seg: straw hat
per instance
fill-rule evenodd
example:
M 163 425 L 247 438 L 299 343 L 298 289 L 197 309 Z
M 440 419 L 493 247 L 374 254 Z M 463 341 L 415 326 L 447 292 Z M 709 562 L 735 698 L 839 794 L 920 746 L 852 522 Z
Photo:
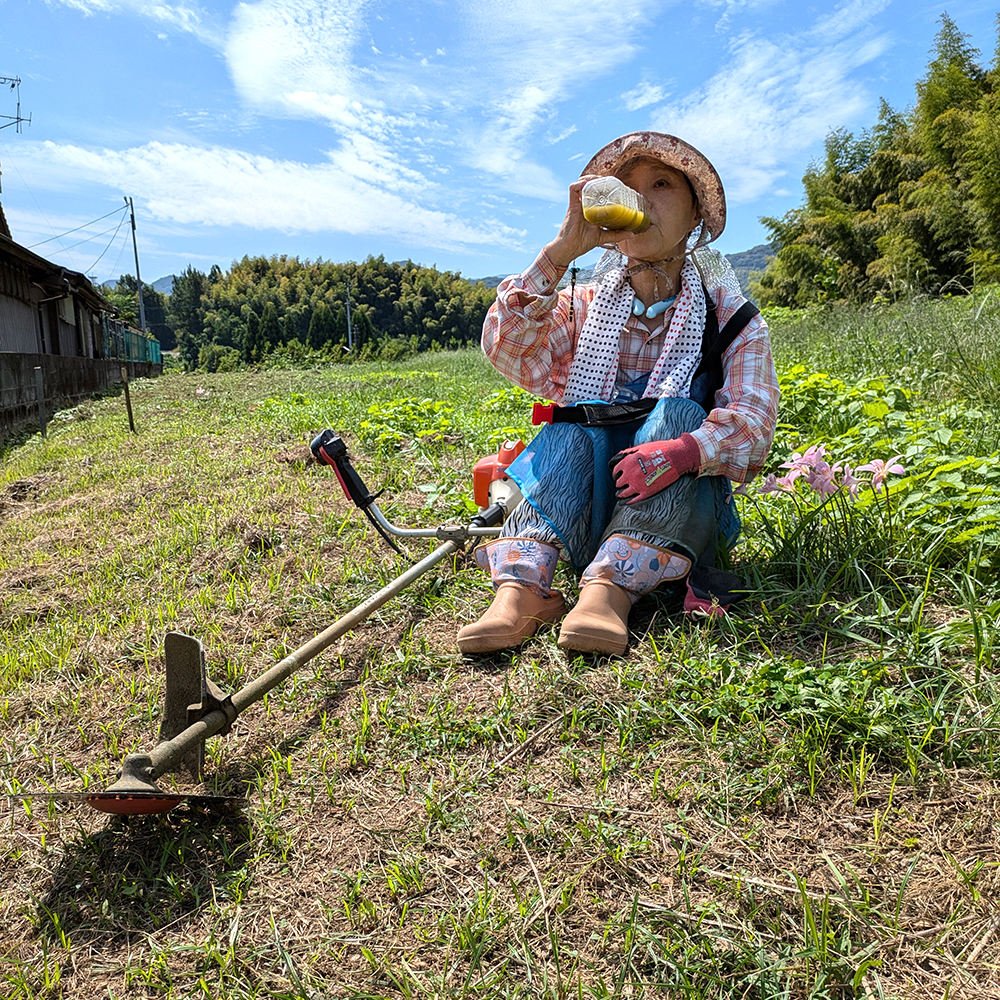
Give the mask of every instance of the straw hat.
M 650 156 L 684 173 L 693 187 L 708 237 L 700 242 L 712 242 L 724 231 L 726 219 L 726 205 L 723 185 L 715 169 L 707 158 L 691 145 L 672 135 L 648 131 L 630 133 L 616 139 L 598 151 L 582 171 L 582 175 L 591 174 L 603 176 L 613 174 L 626 162 L 638 156 Z

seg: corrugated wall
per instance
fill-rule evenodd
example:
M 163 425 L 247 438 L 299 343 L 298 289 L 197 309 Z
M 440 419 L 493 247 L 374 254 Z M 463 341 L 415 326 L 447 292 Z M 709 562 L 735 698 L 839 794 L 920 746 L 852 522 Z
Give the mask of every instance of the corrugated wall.
M 34 353 L 39 351 L 36 311 L 31 305 L 16 298 L 0 294 L 0 351 L 11 351 Z

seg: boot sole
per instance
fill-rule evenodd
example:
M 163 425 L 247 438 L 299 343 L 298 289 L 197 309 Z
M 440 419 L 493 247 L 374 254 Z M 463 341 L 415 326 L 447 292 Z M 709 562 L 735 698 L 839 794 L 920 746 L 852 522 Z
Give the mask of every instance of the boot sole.
M 566 607 L 564 602 L 560 601 L 546 616 L 532 619 L 535 627 L 528 633 L 519 636 L 510 634 L 512 630 L 502 635 L 474 635 L 464 638 L 459 637 L 456 642 L 461 653 L 484 653 L 516 648 L 535 636 L 542 627 L 558 623 L 566 613 Z
M 615 641 L 605 637 L 598 637 L 586 633 L 568 632 L 564 628 L 558 639 L 558 646 L 563 649 L 579 652 L 604 654 L 609 655 L 622 655 L 628 647 L 628 639 Z
M 475 637 L 465 640 L 458 640 L 458 647 L 461 653 L 478 653 L 495 652 L 503 650 L 516 648 L 533 636 L 527 636 L 512 642 L 506 637 Z
M 512 640 L 510 636 L 476 636 L 465 639 L 459 639 L 457 642 L 459 650 L 463 653 L 476 653 L 493 652 L 516 648 L 535 636 L 540 628 L 549 622 L 541 622 L 538 629 L 527 635 Z

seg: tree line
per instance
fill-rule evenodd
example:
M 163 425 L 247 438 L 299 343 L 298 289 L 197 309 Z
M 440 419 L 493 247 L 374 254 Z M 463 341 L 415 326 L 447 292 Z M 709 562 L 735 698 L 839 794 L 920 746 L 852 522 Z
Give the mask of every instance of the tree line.
M 148 326 L 161 303 L 164 324 L 176 341 L 184 366 L 213 369 L 258 363 L 277 353 L 300 359 L 311 351 L 324 352 L 336 359 L 346 356 L 349 340 L 356 356 L 392 358 L 434 349 L 453 348 L 479 340 L 486 311 L 495 297 L 495 290 L 451 272 L 443 272 L 407 261 L 389 263 L 380 255 L 355 264 L 304 260 L 284 255 L 271 257 L 244 257 L 225 272 L 215 265 L 206 273 L 190 266 L 175 280 L 168 298 L 143 285 Z M 123 308 L 135 308 L 135 278 L 122 276 L 112 293 L 119 292 Z M 350 305 L 350 332 L 348 326 L 348 301 Z
M 997 51 L 991 68 L 981 67 L 978 52 L 947 14 L 942 14 L 925 76 L 916 83 L 916 103 L 901 113 L 882 100 L 877 123 L 857 136 L 845 129 L 833 130 L 826 139 L 824 161 L 810 166 L 803 179 L 804 204 L 779 218 L 762 218 L 777 249 L 766 270 L 751 285 L 751 294 L 760 304 L 797 307 L 839 299 L 862 301 L 916 294 L 967 290 L 974 281 L 1000 281 L 1000 14 Z

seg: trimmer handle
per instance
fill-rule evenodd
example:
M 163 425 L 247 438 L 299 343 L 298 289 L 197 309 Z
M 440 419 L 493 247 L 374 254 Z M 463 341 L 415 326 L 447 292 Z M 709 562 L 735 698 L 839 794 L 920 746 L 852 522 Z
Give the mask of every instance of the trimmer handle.
M 376 496 L 371 493 L 351 464 L 344 441 L 331 430 L 327 429 L 317 435 L 310 445 L 311 451 L 318 463 L 332 466 L 345 494 L 358 508 L 365 510 L 375 501 Z

